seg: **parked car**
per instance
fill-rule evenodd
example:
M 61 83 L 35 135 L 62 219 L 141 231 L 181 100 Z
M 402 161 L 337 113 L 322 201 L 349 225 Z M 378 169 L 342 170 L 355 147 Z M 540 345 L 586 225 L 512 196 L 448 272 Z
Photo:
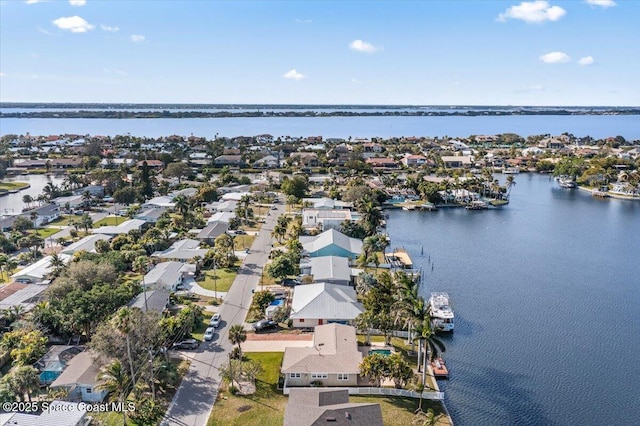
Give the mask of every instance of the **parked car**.
M 235 234 L 240 235 L 246 235 L 246 231 L 242 230 L 243 229 L 239 229 L 235 231 Z
M 269 329 L 276 328 L 278 324 L 275 321 L 266 319 L 262 319 L 252 325 L 252 329 L 256 332 L 257 332 Z
M 219 327 L 221 320 L 221 315 L 217 313 L 213 315 L 210 321 L 210 326 L 214 328 L 215 328 Z
M 288 279 L 283 279 L 282 284 L 282 285 L 287 286 L 295 286 L 301 284 L 301 281 L 298 279 L 290 279 L 286 278 Z
M 213 338 L 215 334 L 215 329 L 212 327 L 208 327 L 205 331 L 204 336 L 204 340 L 209 341 L 211 341 Z
M 184 340 L 174 344 L 173 347 L 175 349 L 195 349 L 199 346 L 199 342 L 195 339 L 187 339 L 185 340 Z

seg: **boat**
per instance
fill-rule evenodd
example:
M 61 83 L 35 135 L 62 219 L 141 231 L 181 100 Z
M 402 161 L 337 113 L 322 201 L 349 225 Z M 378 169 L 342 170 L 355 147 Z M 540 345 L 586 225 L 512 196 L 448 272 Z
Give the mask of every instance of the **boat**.
M 416 209 L 416 206 L 414 205 L 406 205 L 402 207 L 402 210 L 408 211 L 412 211 Z
M 444 361 L 441 357 L 438 357 L 430 362 L 434 377 L 439 378 L 447 378 L 448 380 L 449 375 L 448 370 Z
M 592 196 L 603 198 L 607 198 L 610 197 L 609 190 L 608 186 L 604 185 L 605 186 L 602 186 L 598 189 L 593 189 L 592 192 Z
M 468 210 L 484 210 L 489 209 L 489 205 L 485 202 L 484 201 L 476 200 L 477 201 L 473 201 L 464 207 Z
M 449 304 L 449 295 L 446 293 L 431 293 L 429 300 L 429 305 L 433 328 L 437 331 L 441 331 L 452 332 L 454 329 L 454 313 Z
M 558 179 L 559 185 L 564 188 L 576 188 L 577 184 L 573 179 L 565 177 L 562 177 Z
M 505 174 L 519 174 L 520 172 L 520 168 L 517 166 L 513 166 L 515 167 L 506 167 L 502 169 L 502 173 Z

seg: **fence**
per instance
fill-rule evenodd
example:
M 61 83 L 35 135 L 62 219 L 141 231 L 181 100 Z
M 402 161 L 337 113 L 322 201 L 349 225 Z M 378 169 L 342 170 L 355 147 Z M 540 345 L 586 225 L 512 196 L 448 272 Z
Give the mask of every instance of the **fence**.
M 376 387 L 350 387 L 346 388 L 334 388 L 337 389 L 347 389 L 350 395 L 373 395 L 396 396 L 415 398 L 420 398 L 420 393 L 403 389 Z M 426 392 L 422 392 L 422 398 L 430 400 L 444 400 L 444 392 L 428 391 Z M 282 392 L 286 395 L 289 395 L 291 387 L 284 387 Z M 329 389 L 328 387 L 323 389 Z
M 393 331 L 389 331 L 388 334 L 394 337 L 400 337 L 406 339 L 410 336 L 408 331 L 394 330 Z M 373 335 L 384 335 L 384 332 L 380 330 L 376 329 L 371 329 L 370 334 Z

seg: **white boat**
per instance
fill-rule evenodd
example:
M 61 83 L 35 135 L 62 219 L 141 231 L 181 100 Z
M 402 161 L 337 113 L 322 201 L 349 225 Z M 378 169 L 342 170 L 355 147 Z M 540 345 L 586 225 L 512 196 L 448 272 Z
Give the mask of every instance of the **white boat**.
M 452 332 L 454 329 L 454 314 L 449 303 L 449 295 L 446 293 L 431 293 L 429 300 L 429 306 L 432 319 L 432 324 L 435 330 Z
M 513 166 L 515 167 L 506 167 L 502 169 L 502 173 L 505 174 L 519 174 L 520 172 L 520 168 L 517 166 Z
M 577 187 L 577 183 L 571 178 L 566 177 L 562 177 L 558 179 L 558 181 L 560 186 L 566 188 L 575 188 Z

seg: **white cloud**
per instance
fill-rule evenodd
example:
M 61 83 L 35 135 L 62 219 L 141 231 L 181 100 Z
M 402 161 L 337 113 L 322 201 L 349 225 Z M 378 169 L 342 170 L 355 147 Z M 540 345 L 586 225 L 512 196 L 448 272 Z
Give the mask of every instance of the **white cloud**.
M 132 34 L 130 37 L 131 41 L 135 42 L 136 43 L 140 43 L 144 41 L 145 41 L 146 37 L 143 35 L 136 34 Z
M 6 75 L 5 73 L 1 72 L 0 73 L 0 78 L 7 76 Z
M 384 50 L 381 46 L 378 47 L 368 42 L 358 39 L 353 41 L 349 44 L 349 48 L 356 51 L 367 53 L 373 53 Z
M 550 52 L 539 57 L 540 60 L 544 62 L 549 64 L 562 63 L 570 61 L 570 58 L 566 53 L 562 52 Z
M 581 58 L 578 62 L 579 65 L 583 66 L 587 66 L 591 65 L 595 62 L 593 57 L 591 56 L 588 56 Z
M 310 19 L 302 19 L 296 18 L 295 21 L 299 23 L 310 24 L 312 23 L 312 20 Z
M 83 6 L 86 4 L 86 0 L 69 0 L 69 4 L 72 6 Z
M 101 23 L 101 28 L 103 31 L 110 32 L 115 32 L 119 31 L 119 27 L 114 27 L 102 24 Z
M 296 69 L 293 69 L 283 74 L 283 77 L 287 79 L 298 80 L 304 79 L 306 76 L 303 74 L 299 73 Z
M 501 22 L 505 22 L 509 19 L 518 19 L 530 23 L 540 23 L 546 21 L 557 21 L 567 13 L 562 7 L 556 6 L 551 6 L 548 1 L 540 0 L 530 2 L 523 2 L 516 6 L 512 6 L 498 16 L 497 21 Z
M 51 0 L 25 0 L 25 3 L 29 5 L 33 4 L 42 3 L 50 1 Z
M 53 22 L 54 25 L 63 30 L 70 31 L 74 33 L 82 33 L 86 32 L 95 28 L 95 26 L 90 24 L 84 19 L 78 16 L 73 16 L 71 17 L 62 17 L 55 20 Z
M 615 1 L 613 0 L 584 0 L 590 5 L 595 6 L 599 6 L 604 8 L 613 7 L 617 5 Z

